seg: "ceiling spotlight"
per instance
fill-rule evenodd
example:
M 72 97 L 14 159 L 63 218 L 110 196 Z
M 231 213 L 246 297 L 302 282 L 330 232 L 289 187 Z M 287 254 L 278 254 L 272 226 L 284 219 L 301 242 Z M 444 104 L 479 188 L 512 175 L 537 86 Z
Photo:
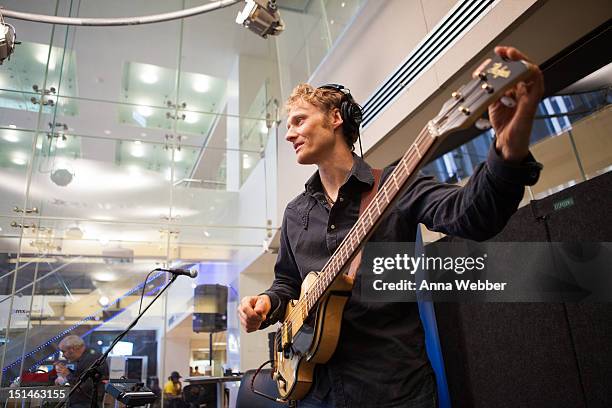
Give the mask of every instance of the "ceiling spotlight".
M 110 301 L 110 299 L 106 296 L 101 296 L 98 301 L 98 302 L 102 307 L 106 307 L 109 305 Z
M 63 168 L 61 168 L 52 172 L 50 176 L 51 179 L 56 185 L 64 187 L 71 183 L 72 180 L 74 175 L 68 170 Z
M 147 84 L 152 84 L 156 83 L 159 79 L 156 73 L 151 70 L 150 70 L 143 72 L 140 76 L 141 81 Z
M 147 117 L 151 116 L 153 113 L 153 109 L 149 106 L 141 105 L 136 107 L 136 109 L 139 114 L 146 118 Z
M 199 93 L 204 93 L 208 91 L 210 87 L 208 79 L 205 76 L 201 75 L 203 76 L 198 76 L 198 78 L 194 81 L 192 86 L 195 91 Z
M 275 0 L 246 0 L 245 8 L 236 16 L 236 22 L 244 26 L 261 37 L 266 38 L 269 34 L 276 35 L 280 34 L 284 29 L 284 24 L 280 17 Z
M 20 43 L 16 41 L 16 33 L 14 28 L 11 24 L 5 23 L 4 18 L 0 12 L 0 65 L 4 62 L 5 58 L 10 60 L 10 55 L 13 53 L 15 45 Z

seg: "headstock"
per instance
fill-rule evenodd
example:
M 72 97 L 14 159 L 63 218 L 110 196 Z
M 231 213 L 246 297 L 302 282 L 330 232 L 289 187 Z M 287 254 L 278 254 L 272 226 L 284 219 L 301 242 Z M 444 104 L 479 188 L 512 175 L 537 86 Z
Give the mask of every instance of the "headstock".
M 429 124 L 430 131 L 434 130 L 437 137 L 454 131 L 467 128 L 480 118 L 489 105 L 499 99 L 505 91 L 526 77 L 530 73 L 527 64 L 523 61 L 516 61 L 506 60 L 496 55 L 486 61 L 480 66 L 476 76 L 469 82 L 461 87 L 451 94 L 451 98 L 445 103 L 437 116 Z

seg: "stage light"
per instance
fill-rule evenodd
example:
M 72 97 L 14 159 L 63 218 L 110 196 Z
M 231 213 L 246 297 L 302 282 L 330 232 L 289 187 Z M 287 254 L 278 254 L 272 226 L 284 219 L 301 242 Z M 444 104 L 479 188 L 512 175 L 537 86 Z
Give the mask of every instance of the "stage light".
M 263 38 L 267 38 L 268 34 L 276 35 L 280 34 L 284 29 L 284 24 L 280 17 L 275 0 L 246 0 L 246 4 L 243 10 L 239 12 L 236 18 L 236 22 L 242 25 Z
M 15 28 L 11 24 L 5 23 L 2 13 L 0 11 L 0 66 L 4 61 L 5 59 L 9 59 L 14 50 L 15 45 L 19 44 L 16 40 L 16 35 Z

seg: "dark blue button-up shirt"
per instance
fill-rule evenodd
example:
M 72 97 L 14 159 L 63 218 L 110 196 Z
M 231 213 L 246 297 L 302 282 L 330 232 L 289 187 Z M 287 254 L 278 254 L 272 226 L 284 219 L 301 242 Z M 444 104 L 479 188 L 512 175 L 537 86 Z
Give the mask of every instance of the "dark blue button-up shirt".
M 366 302 L 361 299 L 361 281 L 358 273 L 353 290 L 344 312 L 339 343 L 330 361 L 324 366 L 317 367 L 312 394 L 322 398 L 332 389 L 337 407 L 384 407 L 418 397 L 432 371 L 425 350 L 424 336 L 416 303 L 398 303 Z M 541 167 L 531 155 L 519 165 L 504 162 L 492 146 L 486 163 L 480 164 L 464 187 L 440 183 L 429 177 L 418 177 L 400 198 L 375 232 L 370 242 L 414 242 L 418 223 L 423 223 L 431 230 L 475 240 L 485 240 L 497 234 L 516 210 L 524 192 L 524 185 L 533 185 L 537 181 Z M 303 278 L 311 271 L 319 271 L 340 244 L 358 218 L 362 192 L 370 190 L 374 181 L 371 169 L 360 157 L 354 155 L 354 164 L 346 180 L 340 188 L 336 202 L 331 208 L 326 201 L 318 171 L 305 184 L 305 191 L 287 205 L 281 229 L 280 247 L 275 268 L 275 280 L 268 291 L 272 304 L 272 311 L 262 328 L 283 319 L 287 303 L 291 299 L 298 299 Z M 381 185 L 394 168 L 388 167 L 383 170 Z

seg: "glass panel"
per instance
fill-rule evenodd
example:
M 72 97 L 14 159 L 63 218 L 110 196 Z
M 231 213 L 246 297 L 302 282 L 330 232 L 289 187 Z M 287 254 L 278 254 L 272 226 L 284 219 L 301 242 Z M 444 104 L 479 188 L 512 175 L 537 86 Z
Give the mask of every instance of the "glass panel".
M 166 106 L 168 99 L 172 104 L 176 99 L 176 71 L 178 60 L 177 46 L 180 36 L 181 24 L 180 19 L 156 24 L 110 27 L 72 27 L 65 44 L 74 58 L 77 69 L 65 64 L 62 74 L 62 83 L 72 83 L 78 92 L 74 94 L 65 93 L 63 87 L 61 95 L 71 96 L 75 95 L 85 99 L 89 99 L 131 103 L 137 105 Z M 94 0 L 81 0 L 77 8 L 72 9 L 72 16 L 99 18 L 141 16 L 175 11 L 182 8 L 182 1 L 174 0 L 155 2 L 144 0 L 129 1 L 113 0 L 102 2 Z
M 331 42 L 334 43 L 345 28 L 346 29 L 354 16 L 364 2 L 363 0 L 345 0 L 341 1 L 335 0 L 324 0 L 324 4 L 326 11 L 331 37 Z
M 157 226 L 130 224 L 115 224 L 38 219 L 41 225 L 34 231 L 25 232 L 21 253 L 22 270 L 19 279 L 24 281 L 17 291 L 13 301 L 19 308 L 22 302 L 31 319 L 17 319 L 12 325 L 11 338 L 5 358 L 5 383 L 15 378 L 20 372 L 46 365 L 58 357 L 57 344 L 66 335 L 75 334 L 82 336 L 88 346 L 102 352 L 104 346 L 108 346 L 109 336 L 97 336 L 95 341 L 93 333 L 108 332 L 116 334 L 128 325 L 137 313 L 142 285 L 145 275 L 154 268 L 165 265 L 167 250 L 167 238 Z M 153 330 L 162 324 L 163 302 L 159 302 L 147 314 L 147 320 L 143 320 L 134 330 Z M 151 296 L 159 292 L 165 281 L 165 275 L 155 274 L 145 290 L 145 306 L 151 300 Z M 156 346 L 152 346 L 151 357 L 155 363 Z M 132 342 L 138 337 L 138 331 L 132 331 Z
M 574 140 L 580 161 L 587 178 L 591 178 L 608 171 L 612 170 L 612 138 L 610 134 L 610 129 L 612 129 L 612 106 L 608 105 L 607 107 L 592 114 L 591 116 L 583 118 L 579 121 L 573 124 L 573 128 L 571 134 Z
M 35 160 L 30 191 L 30 204 L 41 209 L 41 214 L 47 217 L 64 217 L 93 220 L 134 220 L 150 222 L 161 222 L 169 217 L 170 189 L 172 177 L 172 149 L 167 149 L 165 144 L 145 142 L 138 140 L 105 139 L 66 133 L 62 133 L 49 140 L 38 153 Z
M 21 130 L 8 127 L 0 129 L 0 179 L 3 181 L 0 184 L 0 193 L 3 198 L 0 203 L 0 215 L 17 217 L 20 214 L 13 211 L 15 207 L 23 208 L 28 164 L 31 159 L 32 146 L 35 132 L 28 130 Z
M 26 21 L 9 19 L 9 23 L 13 24 L 16 28 L 18 39 L 21 43 L 16 48 L 9 61 L 5 61 L 0 72 L 0 88 L 4 90 L 12 90 L 22 92 L 33 92 L 33 85 L 43 86 L 50 56 L 51 59 L 50 69 L 60 69 L 55 62 L 58 55 L 56 50 L 50 49 L 49 45 L 54 26 Z M 18 11 L 24 11 L 38 14 L 51 15 L 62 15 L 60 10 L 56 9 L 57 1 L 31 1 L 26 4 L 23 0 L 9 0 L 2 3 L 3 8 Z M 4 107 L 11 102 L 7 99 L 7 93 L 3 90 L 0 105 Z

